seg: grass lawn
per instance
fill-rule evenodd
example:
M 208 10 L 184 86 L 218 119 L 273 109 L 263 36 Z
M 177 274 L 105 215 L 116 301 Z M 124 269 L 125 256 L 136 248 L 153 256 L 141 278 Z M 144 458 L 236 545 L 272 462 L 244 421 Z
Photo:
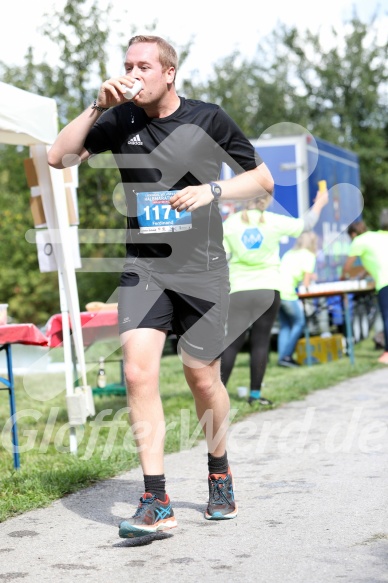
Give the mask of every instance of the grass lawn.
M 28 379 L 28 393 L 25 388 L 23 377 L 16 377 L 16 397 L 21 465 L 21 470 L 14 470 L 12 454 L 10 449 L 9 408 L 7 391 L 0 391 L 0 424 L 3 429 L 0 447 L 0 521 L 32 509 L 49 505 L 52 501 L 90 485 L 95 482 L 121 473 L 139 465 L 127 419 L 126 402 L 125 396 L 95 397 L 96 417 L 88 420 L 85 426 L 77 429 L 78 451 L 76 455 L 69 453 L 67 415 L 64 390 L 57 396 L 49 400 L 43 400 L 50 386 L 65 387 L 63 374 L 31 374 Z M 276 366 L 277 354 L 271 353 L 265 379 L 264 395 L 274 402 L 274 407 L 293 400 L 302 399 L 310 392 L 332 386 L 350 377 L 360 375 L 378 368 L 377 359 L 378 355 L 370 338 L 355 346 L 355 365 L 351 365 L 348 357 L 325 364 L 318 364 L 311 367 L 304 366 L 299 369 L 284 369 Z M 174 452 L 197 442 L 203 436 L 199 430 L 192 396 L 184 380 L 180 359 L 167 351 L 162 361 L 160 386 L 168 429 L 166 439 L 166 452 Z M 233 423 L 257 411 L 265 411 L 268 407 L 252 406 L 237 396 L 237 386 L 249 386 L 248 354 L 243 352 L 238 357 L 229 385 L 231 407 L 238 410 Z M 108 382 L 118 382 L 120 378 L 118 363 L 107 363 Z M 88 382 L 94 387 L 98 364 L 89 374 Z M 88 358 L 96 363 L 99 347 L 94 346 Z M 34 391 L 34 398 L 30 397 L 32 387 Z

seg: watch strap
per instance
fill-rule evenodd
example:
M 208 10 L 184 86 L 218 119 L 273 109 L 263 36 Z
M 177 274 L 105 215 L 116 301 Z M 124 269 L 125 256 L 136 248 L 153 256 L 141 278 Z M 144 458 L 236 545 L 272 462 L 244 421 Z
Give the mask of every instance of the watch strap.
M 218 183 L 214 182 L 210 182 L 209 184 L 211 188 L 212 193 L 214 198 L 214 201 L 218 201 L 222 193 L 222 191 L 221 187 Z

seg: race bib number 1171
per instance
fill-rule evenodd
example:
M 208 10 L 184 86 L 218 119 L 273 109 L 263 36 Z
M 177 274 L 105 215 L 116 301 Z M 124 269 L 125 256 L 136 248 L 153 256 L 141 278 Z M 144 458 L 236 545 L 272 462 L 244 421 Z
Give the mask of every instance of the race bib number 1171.
M 185 210 L 180 212 L 172 208 L 169 202 L 170 198 L 178 191 L 175 190 L 171 191 L 147 192 L 137 192 L 137 215 L 140 231 L 140 233 L 158 233 L 184 231 L 192 228 L 192 214 Z

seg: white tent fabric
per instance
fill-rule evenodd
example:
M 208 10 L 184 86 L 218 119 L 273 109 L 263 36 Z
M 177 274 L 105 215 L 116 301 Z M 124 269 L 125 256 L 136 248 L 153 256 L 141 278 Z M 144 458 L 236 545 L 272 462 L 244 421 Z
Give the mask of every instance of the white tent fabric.
M 39 180 L 48 228 L 54 231 L 53 241 L 58 268 L 61 295 L 61 309 L 63 316 L 63 327 L 66 368 L 70 371 L 73 367 L 69 347 L 70 338 L 67 323 L 68 313 L 71 320 L 73 337 L 81 378 L 85 391 L 86 415 L 94 415 L 94 406 L 90 387 L 87 387 L 86 370 L 78 295 L 73 257 L 66 242 L 69 240 L 69 223 L 67 217 L 63 172 L 49 167 L 47 160 L 47 149 L 54 141 L 58 132 L 57 106 L 54 99 L 39 96 L 0 82 L 0 143 L 29 146 Z M 69 385 L 70 376 L 68 373 L 66 390 L 68 398 L 74 397 L 74 387 Z M 76 450 L 75 432 L 70 447 L 72 451 Z
M 29 146 L 35 144 L 52 144 L 56 138 L 58 125 L 57 114 L 57 108 L 55 100 L 50 98 L 39 96 L 4 83 L 0 81 L 0 143 L 8 144 Z

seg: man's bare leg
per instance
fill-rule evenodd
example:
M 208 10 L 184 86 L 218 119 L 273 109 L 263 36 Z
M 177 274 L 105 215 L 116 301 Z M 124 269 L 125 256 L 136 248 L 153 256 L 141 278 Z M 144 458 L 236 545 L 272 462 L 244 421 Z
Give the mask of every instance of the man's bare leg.
M 153 475 L 164 473 L 164 451 L 165 425 L 163 409 L 159 391 L 159 383 L 160 363 L 167 332 L 146 328 L 140 328 L 123 333 L 121 337 L 124 359 L 124 372 L 127 389 L 127 400 L 130 411 L 129 416 L 143 473 Z
M 119 536 L 123 538 L 143 537 L 159 531 L 176 527 L 177 523 L 171 505 L 169 497 L 165 492 L 164 465 L 164 451 L 165 427 L 164 414 L 159 389 L 159 382 L 160 362 L 167 332 L 144 328 L 126 332 L 121 335 L 124 358 L 124 370 L 127 388 L 127 400 L 130 411 L 129 416 L 145 481 L 145 493 L 141 496 L 139 506 L 132 518 L 122 521 L 119 528 Z
M 187 382 L 193 394 L 195 402 L 198 419 L 203 425 L 209 453 L 216 457 L 223 455 L 226 449 L 226 440 L 229 423 L 230 402 L 228 393 L 220 378 L 220 360 L 215 360 L 200 367 L 190 366 L 190 357 L 185 355 L 183 368 Z M 193 364 L 198 361 L 193 358 Z
M 205 512 L 205 518 L 209 520 L 221 520 L 235 518 L 237 514 L 237 505 L 234 499 L 233 480 L 227 457 L 226 446 L 227 432 L 229 425 L 230 402 L 228 393 L 220 378 L 220 359 L 207 363 L 202 362 L 202 366 L 198 366 L 198 360 L 192 359 L 185 353 L 184 358 L 184 370 L 187 381 L 194 396 L 198 418 L 204 430 L 208 448 L 208 462 L 209 474 L 208 478 L 209 494 L 208 506 Z

